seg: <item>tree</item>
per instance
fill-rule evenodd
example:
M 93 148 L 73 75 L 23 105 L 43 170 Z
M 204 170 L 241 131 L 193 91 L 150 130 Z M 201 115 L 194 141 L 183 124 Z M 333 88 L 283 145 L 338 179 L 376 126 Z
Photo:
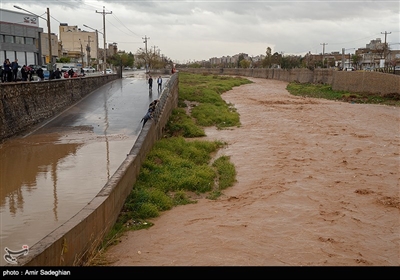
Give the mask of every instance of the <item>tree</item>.
M 351 59 L 354 66 L 355 64 L 356 68 L 357 69 L 358 69 L 359 63 L 360 62 L 362 61 L 362 57 L 359 55 L 354 54 L 354 55 L 351 56 Z
M 280 54 L 277 52 L 275 52 L 271 57 L 271 66 L 272 64 L 279 65 L 280 65 L 281 59 L 281 54 Z
M 251 63 L 249 60 L 243 59 L 239 62 L 242 69 L 243 68 L 249 68 Z
M 61 63 L 70 63 L 71 59 L 72 58 L 66 57 L 60 57 L 60 58 L 56 60 L 56 62 Z
M 270 47 L 267 47 L 266 52 L 266 56 L 263 60 L 262 62 L 262 66 L 265 67 L 270 68 L 272 63 L 271 64 L 272 51 Z

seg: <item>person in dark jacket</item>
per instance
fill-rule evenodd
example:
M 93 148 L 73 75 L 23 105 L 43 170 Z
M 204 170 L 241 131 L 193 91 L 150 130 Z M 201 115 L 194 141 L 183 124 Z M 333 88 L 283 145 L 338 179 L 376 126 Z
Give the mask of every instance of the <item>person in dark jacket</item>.
M 12 77 L 12 81 L 17 82 L 18 68 L 19 64 L 18 66 L 18 59 L 16 59 L 11 63 Z
M 41 81 L 45 80 L 44 79 L 44 72 L 42 68 L 40 66 L 36 71 L 36 73 L 38 77 L 40 80 Z
M 71 69 L 70 68 L 68 72 L 69 78 L 73 78 L 74 72 L 72 68 Z
M 59 68 L 58 68 L 54 71 L 53 76 L 55 79 L 61 79 L 62 74 L 61 76 L 61 70 L 60 72 Z
M 23 66 L 21 69 L 22 82 L 23 81 L 27 81 L 28 79 L 28 72 L 27 67 L 28 66 L 24 65 Z
M 150 74 L 148 81 L 149 86 L 149 90 L 152 90 L 153 79 L 151 75 Z
M 11 82 L 12 80 L 12 72 L 10 60 L 7 58 L 6 58 L 3 64 L 3 68 L 4 82 Z

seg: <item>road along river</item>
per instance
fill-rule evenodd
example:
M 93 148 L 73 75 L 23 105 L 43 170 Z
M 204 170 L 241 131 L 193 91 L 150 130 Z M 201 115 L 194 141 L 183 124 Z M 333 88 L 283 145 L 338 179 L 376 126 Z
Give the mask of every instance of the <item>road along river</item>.
M 135 74 L 106 84 L 57 116 L 41 124 L 23 136 L 8 140 L 0 146 L 0 185 L 1 249 L 5 254 L 5 247 L 18 252 L 25 245 L 32 246 L 76 214 L 91 200 L 96 196 L 123 161 L 133 146 L 142 126 L 141 119 L 146 112 L 150 102 L 158 98 L 161 93 L 155 89 L 149 92 L 144 73 Z M 169 77 L 163 77 L 164 85 Z M 1 266 L 6 262 L 1 257 Z

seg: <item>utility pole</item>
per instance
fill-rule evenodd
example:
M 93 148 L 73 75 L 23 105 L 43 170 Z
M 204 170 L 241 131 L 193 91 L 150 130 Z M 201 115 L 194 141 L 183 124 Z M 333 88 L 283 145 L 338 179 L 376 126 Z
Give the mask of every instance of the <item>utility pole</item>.
M 345 68 L 345 48 L 342 48 L 342 64 L 341 67 L 343 71 Z
M 155 64 L 158 59 L 157 60 L 156 53 L 156 48 L 158 48 L 158 46 L 153 46 L 153 50 L 154 49 L 152 57 L 153 57 L 153 64 Z
M 52 79 L 53 70 L 52 55 L 52 51 L 51 36 L 50 19 L 50 12 L 48 7 L 47 10 L 47 21 L 48 35 L 49 53 L 49 68 L 48 68 L 50 75 L 49 74 L 49 79 Z
M 81 67 L 83 68 L 84 67 L 83 56 L 83 48 L 82 44 L 81 39 L 79 39 L 80 45 L 80 49 L 81 63 L 82 64 Z
M 386 55 L 387 43 L 387 35 L 392 33 L 390 32 L 384 31 L 386 32 L 381 32 L 381 34 L 385 34 L 384 50 L 384 59 L 386 59 Z
M 87 41 L 88 43 L 86 47 L 87 57 L 87 66 L 91 66 L 90 60 L 91 60 L 90 52 L 91 50 L 90 43 L 95 41 L 91 41 L 91 36 L 88 36 L 88 41 Z
M 144 39 L 145 47 L 145 51 L 147 55 L 147 40 L 151 39 L 149 38 L 151 37 L 146 37 L 146 36 L 145 34 L 145 38 L 141 38 Z
M 322 43 L 319 45 L 323 45 L 323 52 L 322 65 L 324 69 L 324 59 L 325 49 L 325 45 L 329 45 L 326 43 Z
M 105 75 L 106 73 L 106 58 L 107 54 L 106 45 L 106 37 L 105 20 L 105 15 L 108 14 L 112 14 L 112 11 L 108 12 L 105 12 L 105 6 L 103 6 L 103 10 L 102 12 L 98 12 L 96 9 L 96 13 L 101 13 L 103 16 L 103 31 L 104 49 L 104 54 L 103 69 Z
M 145 46 L 146 60 L 146 73 L 148 69 L 147 69 L 149 61 L 148 62 L 149 58 L 148 60 L 147 44 L 147 40 L 151 38 L 147 37 L 146 36 L 145 34 L 145 38 L 141 38 L 144 39 Z

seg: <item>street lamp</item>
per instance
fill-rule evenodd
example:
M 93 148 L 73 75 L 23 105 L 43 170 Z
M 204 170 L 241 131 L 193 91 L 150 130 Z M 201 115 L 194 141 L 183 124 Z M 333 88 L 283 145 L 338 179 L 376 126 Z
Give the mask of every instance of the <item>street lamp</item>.
M 47 10 L 47 19 L 40 16 L 22 8 L 18 6 L 14 5 L 15 8 L 22 10 L 28 13 L 41 18 L 47 21 L 48 35 L 49 54 L 49 68 L 50 74 L 49 79 L 52 79 L 53 68 L 52 61 L 52 52 L 51 41 L 51 37 L 50 18 L 50 12 L 48 7 Z

